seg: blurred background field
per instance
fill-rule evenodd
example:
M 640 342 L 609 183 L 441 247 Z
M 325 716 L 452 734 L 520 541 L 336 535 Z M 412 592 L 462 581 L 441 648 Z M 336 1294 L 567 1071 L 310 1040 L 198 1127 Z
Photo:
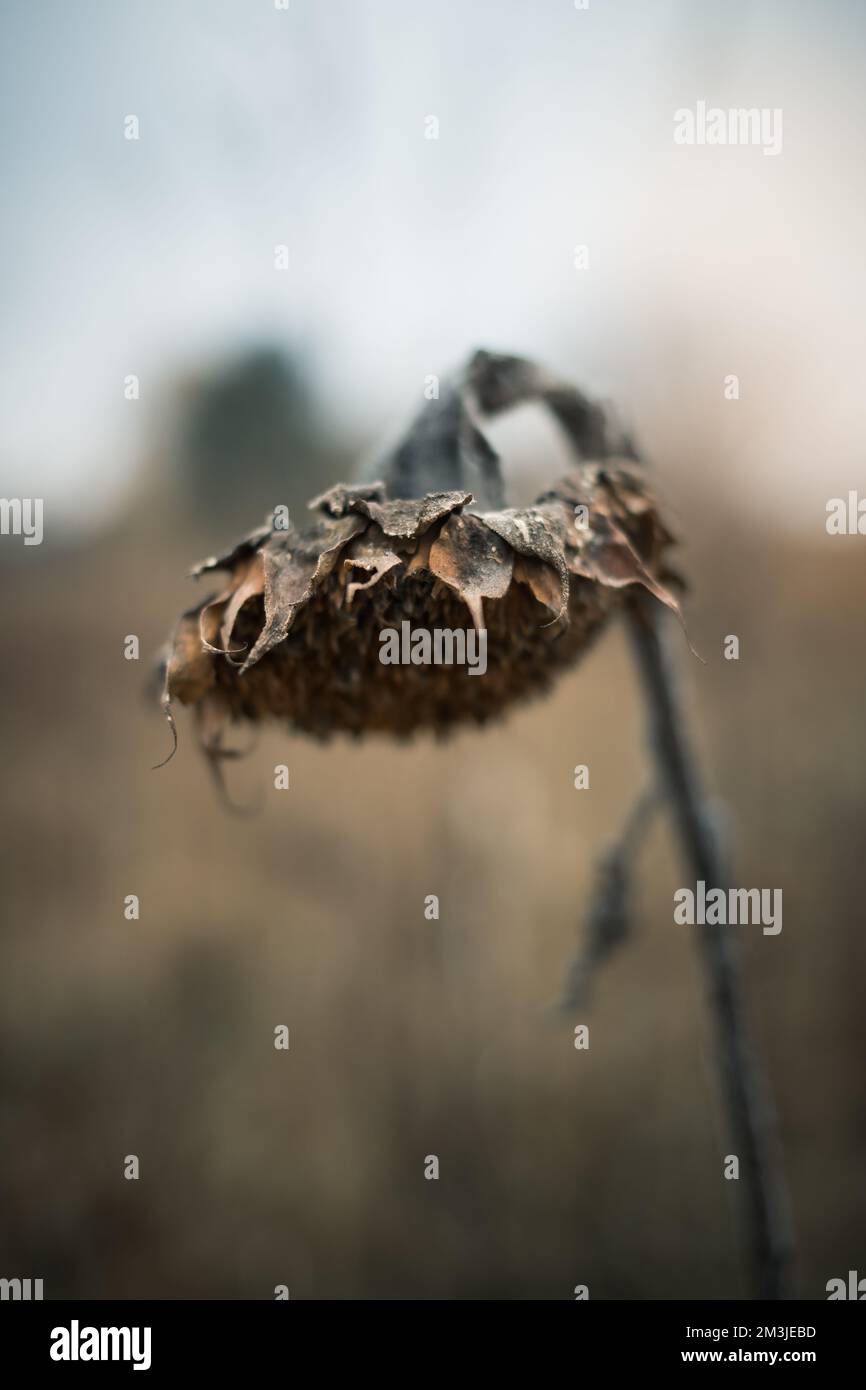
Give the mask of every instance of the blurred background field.
M 497 729 L 440 743 L 311 746 L 274 729 L 229 776 L 238 800 L 264 799 L 258 816 L 233 819 L 218 805 L 182 711 L 179 757 L 156 773 L 169 734 L 142 694 L 143 665 L 122 660 L 123 636 L 134 630 L 150 654 L 195 587 L 183 571 L 215 541 L 165 509 L 73 548 L 46 545 L 5 568 L 3 709 L 3 1266 L 38 1270 L 58 1296 L 261 1296 L 284 1281 L 298 1297 L 564 1297 L 580 1281 L 597 1297 L 728 1296 L 742 1288 L 729 1186 L 720 1178 L 725 1144 L 690 933 L 672 925 L 671 892 L 684 880 L 660 824 L 641 862 L 634 940 L 602 973 L 590 1012 L 591 1050 L 575 1052 L 570 1027 L 546 1016 L 577 942 L 593 861 L 617 827 L 646 771 L 639 702 L 623 634 L 615 629 L 550 698 L 521 710 Z M 786 923 L 778 939 L 743 929 L 751 1010 L 777 1094 L 800 1239 L 803 1289 L 817 1297 L 834 1271 L 856 1267 L 864 1231 L 863 986 L 864 661 L 861 557 L 856 538 L 793 541 L 725 512 L 720 501 L 682 487 L 679 510 L 692 589 L 689 625 L 706 667 L 681 653 L 710 785 L 734 813 L 738 882 L 783 887 Z M 141 1182 L 123 1182 L 120 1162 L 131 1151 L 142 1159 Z M 721 660 L 721 636 L 741 635 L 740 663 Z M 289 763 L 291 791 L 270 791 L 274 763 Z M 141 896 L 141 922 L 125 922 L 121 903 L 128 892 Z M 274 1053 L 273 1026 L 290 1025 L 290 1053 Z M 591 765 L 591 790 L 573 790 L 575 763 Z M 441 1181 L 422 1180 L 425 1154 L 440 1155 Z M 441 921 L 424 920 L 423 898 L 440 895 Z M 251 524 L 238 474 L 240 528 Z
M 551 695 L 490 730 L 443 742 L 313 745 L 272 728 L 229 775 L 235 797 L 264 803 L 255 817 L 231 818 L 217 801 L 181 710 L 179 756 L 155 773 L 169 734 L 145 691 L 146 671 L 178 613 L 201 593 L 184 572 L 285 501 L 297 515 L 307 497 L 354 471 L 375 440 L 418 405 L 426 373 L 446 370 L 475 346 L 535 353 L 586 388 L 614 396 L 637 428 L 680 537 L 690 635 L 706 666 L 681 649 L 686 694 L 708 786 L 730 810 L 738 884 L 784 889 L 782 935 L 741 928 L 749 1008 L 777 1101 L 807 1298 L 866 1259 L 863 850 L 866 789 L 864 538 L 826 536 L 825 500 L 866 484 L 862 428 L 863 195 L 851 190 L 865 131 L 851 63 L 862 51 L 863 17 L 841 2 L 817 33 L 811 6 L 731 5 L 727 44 L 687 6 L 661 5 L 652 24 L 636 5 L 532 18 L 520 4 L 497 5 L 494 27 L 452 5 L 367 4 L 298 12 L 278 43 L 238 6 L 155 8 L 146 40 L 131 6 L 37 17 L 14 5 L 5 22 L 37 93 L 55 89 L 64 39 L 87 52 L 67 128 L 21 119 L 13 174 L 21 188 L 5 262 L 26 271 L 10 289 L 2 494 L 45 497 L 45 543 L 0 542 L 2 833 L 0 837 L 0 1273 L 44 1278 L 47 1297 L 269 1297 L 284 1282 L 294 1298 L 569 1298 L 579 1282 L 596 1298 L 737 1297 L 747 1290 L 695 945 L 670 906 L 684 873 L 661 820 L 642 855 L 632 940 L 601 973 L 591 1007 L 560 1023 L 549 1014 L 579 940 L 594 865 L 646 776 L 642 712 L 624 634 L 616 626 Z M 671 108 L 700 98 L 786 107 L 786 152 L 688 150 L 674 171 L 668 133 Z M 529 410 L 493 432 L 519 499 L 554 477 L 565 457 L 554 429 Z M 146 172 L 131 173 L 114 126 L 162 83 Z M 276 303 L 270 249 L 282 239 L 276 205 L 295 228 L 303 262 Z M 53 199 L 67 196 L 65 264 L 31 265 Z M 424 166 L 423 115 L 440 108 L 465 130 Z M 608 53 L 622 86 L 575 105 L 574 84 Z M 575 283 L 573 242 L 590 241 L 598 277 Z M 630 177 L 640 197 L 657 178 L 640 227 L 624 219 Z M 123 401 L 123 375 L 142 372 L 142 400 Z M 289 763 L 291 791 L 272 791 L 274 763 Z M 590 1023 L 591 1049 L 573 1050 L 575 1022 Z M 346 77 L 331 105 L 315 96 L 338 72 Z M 590 764 L 591 790 L 573 790 L 574 764 Z M 722 660 L 725 634 L 740 635 L 740 662 Z M 140 636 L 142 661 L 123 660 L 125 634 Z M 124 921 L 123 898 L 140 895 L 141 921 Z M 728 371 L 741 374 L 741 399 L 723 399 Z M 290 1052 L 272 1048 L 277 1023 L 291 1027 Z M 121 1176 L 127 1153 L 142 1161 L 137 1184 Z M 262 262 L 261 284 L 245 280 L 244 257 Z M 429 1153 L 440 1156 L 440 1181 L 422 1177 Z M 523 49 L 526 86 L 506 81 Z M 197 227 L 202 261 L 180 252 Z M 423 917 L 429 893 L 441 899 L 440 921 Z M 484 118 L 470 120 L 481 79 Z

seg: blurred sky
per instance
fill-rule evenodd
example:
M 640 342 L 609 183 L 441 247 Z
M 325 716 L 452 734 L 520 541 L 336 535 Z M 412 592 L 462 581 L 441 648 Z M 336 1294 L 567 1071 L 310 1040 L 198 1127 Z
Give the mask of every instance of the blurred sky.
M 111 515 L 158 424 L 166 383 L 250 342 L 271 341 L 308 352 L 334 425 L 360 436 L 381 431 L 420 400 L 424 375 L 445 370 L 476 344 L 535 354 L 620 402 L 657 449 L 667 434 L 651 422 L 693 410 L 713 421 L 727 371 L 740 374 L 746 438 L 735 438 L 732 484 L 785 524 L 815 526 L 815 500 L 866 483 L 862 438 L 866 128 L 866 5 L 845 0 L 738 0 L 719 6 L 684 0 L 592 0 L 586 12 L 565 0 L 291 0 L 285 13 L 268 0 L 5 1 L 1 93 L 3 149 L 0 490 L 49 498 L 55 512 L 88 521 Z M 673 145 L 673 110 L 696 103 L 783 108 L 784 149 L 775 159 L 754 148 L 684 148 Z M 123 378 L 138 373 L 143 399 L 124 402 Z M 289 245 L 289 272 L 273 269 L 274 244 Z M 574 244 L 589 245 L 590 270 L 573 269 Z M 140 117 L 140 141 L 123 139 L 127 114 Z M 428 114 L 440 119 L 439 141 L 423 138 Z

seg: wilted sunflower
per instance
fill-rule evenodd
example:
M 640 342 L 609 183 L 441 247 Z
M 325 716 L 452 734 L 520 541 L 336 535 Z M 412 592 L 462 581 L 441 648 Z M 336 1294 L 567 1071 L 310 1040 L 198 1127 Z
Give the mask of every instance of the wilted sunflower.
M 228 755 L 221 742 L 230 723 L 274 719 L 316 737 L 377 731 L 404 737 L 424 728 L 442 734 L 463 722 L 485 723 L 525 696 L 539 691 L 584 651 L 631 586 L 640 586 L 676 611 L 677 604 L 665 587 L 665 552 L 673 539 L 660 520 L 643 468 L 599 407 L 523 359 L 478 352 L 436 400 L 428 402 L 404 440 L 382 464 L 382 482 L 337 485 L 309 504 L 312 515 L 307 526 L 278 528 L 274 516 L 227 552 L 196 565 L 193 575 L 226 571 L 227 585 L 181 617 L 166 654 L 162 704 L 173 730 L 172 701 L 194 707 L 202 746 L 212 759 Z M 543 401 L 559 420 L 576 451 L 576 464 L 530 507 L 506 508 L 498 459 L 478 427 L 478 420 L 533 398 Z M 470 626 L 486 634 L 486 673 L 472 680 L 466 668 L 452 664 L 382 664 L 382 633 L 408 629 L 453 634 Z
M 673 682 L 645 592 L 680 613 L 667 587 L 666 553 L 672 543 L 634 450 L 599 407 L 523 359 L 478 352 L 436 400 L 428 402 L 403 441 L 382 463 L 382 482 L 335 486 L 311 503 L 312 521 L 302 528 L 283 527 L 282 508 L 227 553 L 196 565 L 193 575 L 225 570 L 227 585 L 181 617 L 165 655 L 162 703 L 177 744 L 172 701 L 193 706 L 202 745 L 216 771 L 222 758 L 235 755 L 221 742 L 231 723 L 274 719 L 317 737 L 378 731 L 404 737 L 423 728 L 443 734 L 465 722 L 485 723 L 577 661 L 615 608 L 630 602 L 630 629 L 650 710 L 656 780 L 639 800 L 619 844 L 604 858 L 588 921 L 587 946 L 570 974 L 570 1003 L 584 987 L 589 971 L 624 939 L 630 865 L 661 792 L 669 802 L 694 878 L 724 888 L 729 876 L 690 756 Z M 772 1109 L 746 1030 L 733 947 L 723 928 L 705 925 L 699 937 L 735 1151 L 744 1155 L 744 1204 L 761 1297 L 779 1298 L 784 1292 L 791 1245 L 784 1180 L 774 1148 Z M 577 453 L 575 465 L 529 508 L 506 507 L 499 460 L 478 427 L 482 418 L 533 398 L 547 404 Z M 383 664 L 382 634 L 392 630 L 456 634 L 468 624 L 486 635 L 486 671 L 477 680 L 460 664 Z

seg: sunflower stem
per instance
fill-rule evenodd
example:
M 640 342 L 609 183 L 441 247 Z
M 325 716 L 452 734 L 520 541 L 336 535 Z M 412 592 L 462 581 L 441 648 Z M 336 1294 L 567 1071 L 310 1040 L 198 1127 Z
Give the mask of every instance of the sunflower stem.
M 734 1148 L 740 1158 L 744 1224 L 751 1258 L 756 1297 L 775 1300 L 790 1296 L 793 1241 L 787 1191 L 778 1148 L 774 1107 L 747 1026 L 742 990 L 739 951 L 729 927 L 706 923 L 695 928 L 715 1035 L 717 1063 Z M 688 744 L 671 660 L 661 628 L 661 616 L 643 597 L 630 608 L 629 630 L 649 709 L 651 749 L 668 796 L 681 843 L 693 874 L 709 888 L 728 889 L 730 876 L 716 832 L 703 806 L 696 768 Z

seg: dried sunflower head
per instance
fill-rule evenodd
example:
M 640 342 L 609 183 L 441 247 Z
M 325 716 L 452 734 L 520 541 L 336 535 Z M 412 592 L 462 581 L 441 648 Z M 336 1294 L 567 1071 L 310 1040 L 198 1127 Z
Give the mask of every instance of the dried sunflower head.
M 665 553 L 672 538 L 658 517 L 646 477 L 627 440 L 616 436 L 603 410 L 523 359 L 479 352 L 436 401 L 431 401 L 381 469 L 383 480 L 356 486 L 339 484 L 309 504 L 312 515 L 308 525 L 276 530 L 273 518 L 227 552 L 196 565 L 193 575 L 226 571 L 226 586 L 181 617 L 166 655 L 162 703 L 173 729 L 172 701 L 194 707 L 202 746 L 213 759 L 227 755 L 221 741 L 233 722 L 277 719 L 316 737 L 377 731 L 403 736 L 425 728 L 442 734 L 463 722 L 486 723 L 517 700 L 547 687 L 553 676 L 578 658 L 631 586 L 640 586 L 676 610 L 676 602 L 665 588 Z M 481 419 L 529 398 L 543 400 L 559 420 L 576 450 L 576 465 L 528 508 L 506 508 L 498 460 L 478 427 Z M 405 657 L 407 638 L 419 632 L 443 634 L 441 665 L 414 660 L 383 663 L 383 633 L 399 633 Z M 471 679 L 465 666 L 449 664 L 468 628 L 486 636 L 486 668 L 481 679 Z

